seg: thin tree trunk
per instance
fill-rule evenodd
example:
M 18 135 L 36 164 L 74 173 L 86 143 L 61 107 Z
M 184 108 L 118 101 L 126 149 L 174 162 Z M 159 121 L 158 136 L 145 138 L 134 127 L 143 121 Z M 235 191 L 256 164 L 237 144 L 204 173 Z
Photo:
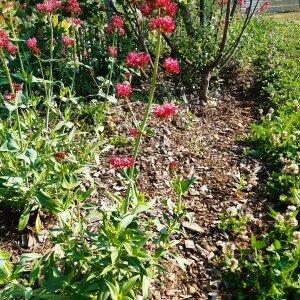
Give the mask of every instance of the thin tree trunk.
M 201 73 L 200 78 L 200 85 L 199 98 L 200 106 L 204 108 L 204 107 L 206 104 L 208 99 L 208 95 L 209 87 L 211 76 L 211 71 L 209 70 L 205 70 Z
M 200 0 L 199 2 L 199 6 L 200 22 L 200 27 L 203 28 L 204 28 L 205 22 L 205 0 Z

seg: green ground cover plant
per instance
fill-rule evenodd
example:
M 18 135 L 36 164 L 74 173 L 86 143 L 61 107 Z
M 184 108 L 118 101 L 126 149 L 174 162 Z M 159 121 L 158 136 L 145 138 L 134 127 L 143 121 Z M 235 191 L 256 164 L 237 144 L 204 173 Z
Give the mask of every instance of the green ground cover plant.
M 273 220 L 274 227 L 258 238 L 252 235 L 250 249 L 243 248 L 225 251 L 225 266 L 228 286 L 234 286 L 235 296 L 239 299 L 247 299 L 253 297 L 260 299 L 298 299 L 300 295 L 299 261 L 300 257 L 300 245 L 298 219 L 300 187 L 300 175 L 299 171 L 300 161 L 300 108 L 299 104 L 300 94 L 299 37 L 300 33 L 299 24 L 290 21 L 280 22 L 270 18 L 253 21 L 251 28 L 252 32 L 248 36 L 250 44 L 256 41 L 256 47 L 245 47 L 243 51 L 253 66 L 258 78 L 258 84 L 261 88 L 261 121 L 252 125 L 251 132 L 247 138 L 253 145 L 251 154 L 262 159 L 269 171 L 269 177 L 267 187 L 270 197 L 274 201 L 270 210 L 270 216 Z

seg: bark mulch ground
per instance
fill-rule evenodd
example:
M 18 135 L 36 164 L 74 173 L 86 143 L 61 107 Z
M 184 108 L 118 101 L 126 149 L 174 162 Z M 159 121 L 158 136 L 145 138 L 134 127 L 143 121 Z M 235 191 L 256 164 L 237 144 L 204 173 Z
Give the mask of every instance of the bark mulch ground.
M 230 299 L 230 292 L 227 292 L 222 281 L 222 275 L 218 259 L 226 242 L 233 239 L 236 245 L 248 245 L 250 237 L 250 229 L 264 227 L 263 218 L 266 214 L 266 200 L 259 184 L 264 171 L 262 164 L 246 155 L 247 145 L 239 140 L 248 133 L 250 124 L 255 121 L 256 96 L 240 88 L 250 84 L 248 77 L 241 77 L 230 76 L 219 94 L 214 97 L 206 111 L 206 117 L 197 117 L 191 114 L 186 104 L 179 105 L 178 113 L 172 120 L 162 121 L 152 118 L 149 125 L 153 132 L 152 136 L 145 139 L 139 160 L 140 174 L 138 181 L 139 188 L 150 198 L 155 198 L 158 202 L 173 196 L 170 184 L 172 177 L 168 169 L 169 160 L 178 160 L 182 176 L 196 177 L 196 182 L 184 199 L 188 211 L 194 213 L 194 225 L 190 226 L 187 222 L 183 223 L 183 232 L 177 251 L 189 262 L 185 272 L 173 260 L 164 262 L 168 272 L 157 280 L 151 292 L 152 299 Z M 100 168 L 93 173 L 97 183 L 97 193 L 92 200 L 102 206 L 107 203 L 106 190 L 123 192 L 125 188 L 116 179 L 115 172 L 108 167 L 108 157 L 114 153 L 127 153 L 131 147 L 120 137 L 126 134 L 132 118 L 125 102 L 111 109 L 107 124 L 111 129 L 112 135 L 111 139 L 117 140 L 114 146 L 109 144 L 100 151 Z M 31 250 L 34 246 L 29 247 L 27 238 L 23 248 L 20 235 L 13 230 L 16 225 L 9 212 L 2 211 L 0 231 L 2 248 L 8 249 L 16 257 L 22 253 Z M 230 207 L 236 207 L 254 217 L 243 233 L 236 236 L 224 233 L 218 227 L 220 214 Z M 144 104 L 137 102 L 131 105 L 139 119 L 144 108 Z M 38 251 L 43 251 L 49 244 L 41 242 Z

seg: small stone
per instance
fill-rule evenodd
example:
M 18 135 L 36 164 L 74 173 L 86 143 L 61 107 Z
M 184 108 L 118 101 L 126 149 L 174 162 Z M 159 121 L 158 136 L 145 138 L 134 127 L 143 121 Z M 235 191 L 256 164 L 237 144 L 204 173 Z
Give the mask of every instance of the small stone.
M 188 293 L 191 294 L 195 294 L 197 291 L 195 287 L 191 285 L 192 286 L 188 286 Z
M 200 233 L 204 233 L 204 229 L 199 226 L 198 224 L 194 223 L 190 224 L 189 222 L 183 222 L 182 224 L 184 228 L 188 229 L 192 231 Z
M 188 249 L 195 249 L 195 245 L 193 241 L 191 240 L 185 240 L 185 247 Z
M 170 290 L 165 294 L 168 296 L 175 296 L 176 295 L 174 290 Z
M 209 298 L 208 296 L 209 300 L 216 300 L 217 298 L 217 293 L 213 292 L 212 292 L 208 293 Z

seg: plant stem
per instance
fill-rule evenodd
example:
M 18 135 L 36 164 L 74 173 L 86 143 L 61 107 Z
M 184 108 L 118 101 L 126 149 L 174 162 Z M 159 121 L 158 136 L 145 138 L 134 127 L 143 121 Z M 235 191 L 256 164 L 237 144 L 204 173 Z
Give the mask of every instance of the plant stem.
M 139 129 L 139 134 L 135 142 L 134 149 L 133 157 L 135 161 L 139 153 L 140 147 L 142 141 L 142 137 L 144 134 L 150 114 L 153 101 L 157 83 L 157 76 L 158 72 L 159 60 L 161 50 L 161 46 L 162 42 L 161 33 L 157 33 L 159 34 L 158 36 L 156 48 L 156 55 L 155 59 L 153 75 L 152 74 L 151 86 L 149 94 L 148 102 L 144 115 L 141 125 Z M 130 194 L 133 184 L 134 168 L 133 166 L 129 171 L 129 182 L 127 187 L 124 212 L 126 214 L 128 210 L 129 206 L 129 202 Z
M 77 49 L 76 32 L 76 26 L 74 23 L 72 30 L 72 37 L 74 42 L 73 49 L 73 57 L 74 67 L 72 81 L 71 87 L 71 91 L 73 91 L 74 87 L 76 74 L 77 64 Z M 73 13 L 72 16 L 73 18 Z
M 15 93 L 13 85 L 13 82 L 11 77 L 9 68 L 5 58 L 4 55 L 2 48 L 0 48 L 0 55 L 1 59 L 7 78 L 9 82 L 11 93 Z M 15 98 L 15 102 L 16 110 L 15 108 L 17 124 L 18 129 L 18 133 L 20 141 L 21 150 L 23 150 L 22 135 L 20 119 L 19 113 L 18 102 L 18 97 Z
M 112 58 L 112 59 L 109 75 L 109 80 L 106 94 L 106 98 L 107 98 L 109 94 L 110 88 L 112 77 L 114 64 L 115 58 Z M 113 46 L 111 47 L 115 47 L 116 33 L 114 33 L 113 40 Z
M 49 17 L 50 29 L 50 61 L 49 78 L 50 82 L 49 85 L 49 89 L 46 101 L 46 109 L 47 107 L 46 116 L 46 130 L 48 133 L 49 127 L 49 123 L 50 107 L 50 103 L 52 99 L 53 93 L 53 52 L 54 40 L 53 21 L 53 17 L 51 13 Z
M 20 65 L 23 78 L 24 82 L 24 84 L 25 94 L 28 95 L 27 78 L 26 72 L 25 71 L 23 62 L 21 56 L 19 46 L 17 41 L 17 37 L 16 35 L 11 12 L 10 13 L 10 23 L 11 29 L 15 42 L 17 49 L 17 54 Z

